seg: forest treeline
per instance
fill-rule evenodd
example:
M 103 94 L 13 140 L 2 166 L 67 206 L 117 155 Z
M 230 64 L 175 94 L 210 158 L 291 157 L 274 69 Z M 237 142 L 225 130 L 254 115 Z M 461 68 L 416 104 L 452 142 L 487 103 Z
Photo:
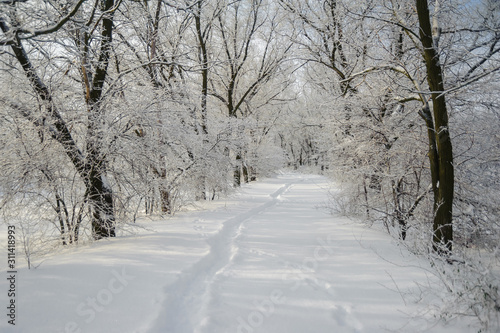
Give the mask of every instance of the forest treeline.
M 19 225 L 25 236 L 66 245 L 82 240 L 114 237 L 119 227 L 145 214 L 171 214 L 181 207 L 202 200 L 212 200 L 234 188 L 284 167 L 298 168 L 308 166 L 335 179 L 342 192 L 331 199 L 336 211 L 382 225 L 388 232 L 411 244 L 413 250 L 433 254 L 452 263 L 465 262 L 472 250 L 498 265 L 500 188 L 500 2 L 493 0 L 363 0 L 357 1 L 335 0 L 0 0 L 0 128 L 0 209 L 4 223 Z M 500 307 L 495 270 L 471 264 L 469 274 L 481 282 L 473 297 L 485 307 L 468 307 L 487 326 Z M 484 308 L 492 310 L 484 318 Z

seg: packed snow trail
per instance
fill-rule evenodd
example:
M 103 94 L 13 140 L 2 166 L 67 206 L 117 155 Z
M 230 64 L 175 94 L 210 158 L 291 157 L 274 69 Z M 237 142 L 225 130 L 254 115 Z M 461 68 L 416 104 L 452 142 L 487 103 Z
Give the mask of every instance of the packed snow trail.
M 204 320 L 199 320 L 207 311 L 212 292 L 212 287 L 218 275 L 223 272 L 230 265 L 238 251 L 237 240 L 241 232 L 243 222 L 252 218 L 277 203 L 277 198 L 289 188 L 291 184 L 286 184 L 270 195 L 271 199 L 261 205 L 224 222 L 222 228 L 206 242 L 211 246 L 208 254 L 195 264 L 182 273 L 177 282 L 167 287 L 165 292 L 169 295 L 162 310 L 157 324 L 149 330 L 160 332 L 197 332 L 199 324 L 203 324 Z M 162 315 L 168 313 L 167 317 Z
M 329 181 L 321 176 L 287 173 L 244 186 L 229 198 L 204 204 L 206 208 L 181 213 L 167 220 L 141 222 L 147 229 L 119 237 L 64 250 L 43 259 L 36 270 L 18 267 L 16 304 L 17 314 L 15 328 L 8 324 L 5 318 L 0 323 L 0 332 L 161 333 L 313 333 L 388 332 L 470 332 L 469 328 L 459 322 L 447 327 L 413 316 L 425 310 L 427 303 L 436 300 L 423 297 L 418 305 L 412 302 L 408 289 L 435 282 L 426 269 L 426 263 L 401 249 L 388 235 L 344 218 L 330 215 L 324 206 L 328 200 Z M 5 310 L 8 281 L 4 277 L 0 281 L 0 302 Z M 0 266 L 0 274 L 6 275 L 6 266 Z

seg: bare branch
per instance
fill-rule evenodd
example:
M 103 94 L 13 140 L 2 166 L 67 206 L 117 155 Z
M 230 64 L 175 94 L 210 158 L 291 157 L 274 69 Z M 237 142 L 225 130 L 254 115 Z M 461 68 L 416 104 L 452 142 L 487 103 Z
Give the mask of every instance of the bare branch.
M 32 38 L 37 36 L 49 34 L 57 31 L 61 28 L 76 14 L 78 10 L 81 6 L 86 0 L 79 0 L 72 10 L 57 23 L 44 29 L 37 30 L 23 29 L 16 29 L 16 33 L 19 39 L 27 39 Z

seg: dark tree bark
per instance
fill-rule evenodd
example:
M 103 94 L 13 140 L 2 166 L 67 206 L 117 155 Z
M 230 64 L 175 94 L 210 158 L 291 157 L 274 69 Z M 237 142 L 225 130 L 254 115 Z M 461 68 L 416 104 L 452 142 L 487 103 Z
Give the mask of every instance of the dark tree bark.
M 220 81 L 220 87 L 218 92 L 216 86 L 207 93 L 220 100 L 227 109 L 227 117 L 232 118 L 247 117 L 247 111 L 244 106 L 249 105 L 251 100 L 257 95 L 279 70 L 281 64 L 285 59 L 291 45 L 285 45 L 281 54 L 274 58 L 272 54 L 272 41 L 276 36 L 275 26 L 265 32 L 264 46 L 255 77 L 249 76 L 246 67 L 252 58 L 252 43 L 256 41 L 258 33 L 262 29 L 261 18 L 267 15 L 261 1 L 251 1 L 248 13 L 243 2 L 236 1 L 231 3 L 225 10 L 229 12 L 233 10 L 234 19 L 230 24 L 225 20 L 224 11 L 217 16 L 219 32 L 222 45 L 222 50 L 226 56 L 226 60 L 222 63 L 226 70 L 221 73 L 217 73 L 213 76 Z M 245 148 L 243 147 L 235 152 L 236 158 L 233 176 L 233 187 L 241 186 L 242 169 L 245 163 Z
M 420 28 L 419 33 L 423 49 L 423 56 L 426 64 L 428 85 L 431 91 L 433 120 L 428 112 L 426 119 L 430 146 L 429 156 L 432 178 L 434 194 L 433 249 L 439 253 L 451 252 L 453 239 L 452 212 L 454 193 L 454 171 L 452 145 L 449 130 L 447 109 L 444 92 L 444 86 L 442 69 L 439 62 L 439 55 L 433 37 L 429 9 L 427 0 L 415 0 Z M 432 119 L 434 124 L 431 129 Z M 424 110 L 423 114 L 429 111 Z
M 202 10 L 203 0 L 197 0 L 194 16 L 199 52 L 199 56 L 201 63 L 202 86 L 201 97 L 201 128 L 204 135 L 208 135 L 207 122 L 207 106 L 208 86 L 209 72 L 208 61 L 207 40 L 210 29 L 209 25 L 203 29 L 201 21 L 201 14 Z
M 108 67 L 111 56 L 111 49 L 113 26 L 114 0 L 101 0 L 101 9 L 103 13 L 101 39 L 98 61 L 92 81 L 88 100 L 89 112 L 89 120 L 87 136 L 87 141 L 86 172 L 84 176 L 88 184 L 86 194 L 92 208 L 92 225 L 94 237 L 96 239 L 115 236 L 115 223 L 113 197 L 112 189 L 106 179 L 107 167 L 107 163 L 105 154 L 102 150 L 102 132 L 101 128 L 103 116 L 105 111 L 102 105 L 102 93 L 108 70 Z
M 239 152 L 236 156 L 236 164 L 234 168 L 233 177 L 233 183 L 235 187 L 237 187 L 241 186 L 242 167 L 241 162 L 241 155 Z
M 201 66 L 201 75 L 202 81 L 200 106 L 201 120 L 200 126 L 201 126 L 202 141 L 205 147 L 208 145 L 208 137 L 207 115 L 208 111 L 207 106 L 209 75 L 209 59 L 207 45 L 208 40 L 212 26 L 209 24 L 204 27 L 202 25 L 202 12 L 204 0 L 197 0 L 193 14 L 195 23 L 197 42 L 198 40 L 198 55 Z M 203 173 L 199 178 L 199 182 L 201 189 L 197 199 L 203 200 L 207 200 L 206 189 L 206 177 Z
M 161 199 L 161 211 L 164 213 L 171 214 L 172 210 L 171 205 L 170 191 L 167 189 L 162 189 L 160 193 Z

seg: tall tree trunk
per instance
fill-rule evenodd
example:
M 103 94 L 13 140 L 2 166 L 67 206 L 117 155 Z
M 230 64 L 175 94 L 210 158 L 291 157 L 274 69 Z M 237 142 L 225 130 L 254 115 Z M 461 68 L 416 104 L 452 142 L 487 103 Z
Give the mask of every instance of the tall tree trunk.
M 437 151 L 437 159 L 430 154 L 429 155 L 433 176 L 433 188 L 435 192 L 433 232 L 433 246 L 434 250 L 440 253 L 445 252 L 451 252 L 453 239 L 452 213 L 452 209 L 454 194 L 454 171 L 452 145 L 449 131 L 448 116 L 444 92 L 444 85 L 442 71 L 439 60 L 439 56 L 437 48 L 437 41 L 433 39 L 430 15 L 428 5 L 428 0 L 416 0 L 416 5 L 420 28 L 420 38 L 423 48 L 423 54 L 427 70 L 427 79 L 431 91 L 432 105 L 432 111 L 434 123 L 433 131 L 429 131 L 429 135 L 435 139 Z M 436 167 L 432 165 L 437 163 Z M 432 141 L 430 137 L 428 141 Z
M 106 13 L 103 17 L 102 22 L 101 41 L 98 60 L 99 64 L 96 68 L 92 82 L 92 88 L 90 92 L 88 100 L 89 110 L 89 121 L 87 137 L 87 172 L 86 176 L 88 184 L 88 188 L 87 195 L 93 209 L 92 216 L 92 226 L 95 239 L 115 236 L 115 221 L 112 189 L 106 179 L 107 169 L 107 163 L 105 154 L 102 150 L 102 139 L 103 128 L 104 107 L 102 104 L 102 93 L 107 74 L 109 64 L 111 56 L 111 48 L 113 28 L 113 14 L 114 0 L 101 0 L 101 10 Z
M 208 36 L 210 32 L 210 26 L 202 27 L 202 22 L 201 18 L 202 12 L 203 0 L 198 0 L 196 6 L 194 13 L 196 32 L 198 42 L 199 56 L 199 60 L 201 63 L 201 74 L 202 80 L 201 99 L 200 103 L 201 109 L 201 130 L 203 146 L 206 147 L 208 144 L 207 109 L 208 85 L 209 79 L 209 75 L 207 43 Z M 200 192 L 196 199 L 207 200 L 206 178 L 206 174 L 201 174 L 199 178 Z

